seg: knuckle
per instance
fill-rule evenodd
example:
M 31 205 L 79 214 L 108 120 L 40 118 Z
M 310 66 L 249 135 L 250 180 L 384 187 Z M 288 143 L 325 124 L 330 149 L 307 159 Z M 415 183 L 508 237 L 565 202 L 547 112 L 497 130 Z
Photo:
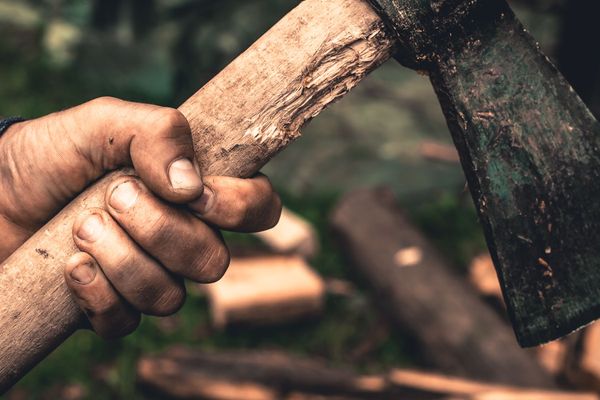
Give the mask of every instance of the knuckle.
M 102 96 L 91 100 L 86 103 L 89 107 L 95 108 L 100 107 L 98 108 L 103 108 L 114 107 L 120 100 L 116 98 L 109 96 Z
M 166 136 L 170 136 L 167 134 L 175 128 L 189 128 L 189 124 L 186 118 L 179 110 L 173 108 L 163 107 L 156 110 L 157 116 L 156 127 L 156 131 L 161 135 Z

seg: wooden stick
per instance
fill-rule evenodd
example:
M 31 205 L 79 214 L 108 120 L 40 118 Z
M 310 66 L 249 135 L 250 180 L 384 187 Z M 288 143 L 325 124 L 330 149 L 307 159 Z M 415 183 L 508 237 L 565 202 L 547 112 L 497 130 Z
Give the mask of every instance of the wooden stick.
M 393 43 L 388 37 L 378 16 L 364 0 L 307 0 L 302 3 L 188 101 L 180 107 L 192 126 L 195 149 L 204 174 L 248 177 L 254 174 L 273 156 L 299 136 L 302 125 L 357 84 L 365 75 L 390 57 Z M 132 171 L 119 171 L 108 176 L 80 196 L 38 232 L 0 267 L 0 390 L 5 391 L 38 362 L 73 333 L 80 326 L 83 319 L 63 281 L 63 270 L 66 260 L 77 250 L 72 242 L 71 229 L 74 218 L 84 209 L 91 207 L 104 207 L 103 199 L 106 186 L 116 177 Z

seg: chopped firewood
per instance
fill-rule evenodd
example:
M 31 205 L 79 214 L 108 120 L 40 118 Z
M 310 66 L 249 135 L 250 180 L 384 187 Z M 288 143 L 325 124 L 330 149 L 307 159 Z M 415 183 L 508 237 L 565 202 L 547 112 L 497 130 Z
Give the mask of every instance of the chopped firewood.
M 307 258 L 313 257 L 318 253 L 319 247 L 319 242 L 317 233 L 313 226 L 307 221 L 298 215 L 286 208 L 282 210 L 281 218 L 278 223 L 274 228 L 254 234 L 259 238 L 274 252 L 286 254 L 297 254 Z
M 471 263 L 469 270 L 469 280 L 471 282 L 481 295 L 498 299 L 503 304 L 501 288 L 498 279 L 491 257 L 486 253 L 475 258 Z
M 231 324 L 268 324 L 286 322 L 299 318 L 320 314 L 324 303 L 325 284 L 319 275 L 311 269 L 304 259 L 298 256 L 260 256 L 262 257 L 234 258 L 231 262 L 228 272 L 220 281 L 206 286 L 214 326 L 221 329 Z
M 537 347 L 535 351 L 539 362 L 547 371 L 556 376 L 561 375 L 564 371 L 567 357 L 568 347 L 563 340 L 559 340 Z
M 475 258 L 472 262 L 469 269 L 469 280 L 481 295 L 492 301 L 494 306 L 502 309 L 502 315 L 504 315 L 505 304 L 503 300 L 501 289 L 491 257 L 486 253 Z M 539 363 L 552 375 L 557 376 L 564 372 L 567 354 L 567 347 L 563 340 L 559 340 L 537 347 L 534 351 Z
M 583 393 L 516 388 L 507 386 L 483 383 L 442 375 L 410 370 L 393 370 L 389 375 L 389 381 L 392 386 L 405 390 L 412 390 L 415 398 L 434 398 L 470 400 L 598 400 L 598 396 L 591 393 Z
M 586 329 L 582 339 L 582 344 L 580 364 L 581 370 L 594 377 L 598 385 L 596 386 L 600 389 L 600 323 L 594 323 Z
M 276 351 L 242 351 L 208 352 L 181 347 L 174 347 L 160 354 L 144 357 L 137 364 L 137 381 L 143 390 L 161 398 L 186 399 L 228 400 L 232 399 L 341 400 L 376 399 L 447 400 L 599 400 L 595 394 L 527 389 L 489 384 L 412 370 L 394 370 L 386 374 L 370 376 L 360 375 L 350 370 L 329 366 L 319 360 L 303 358 Z
M 555 386 L 554 379 L 540 366 L 532 355 L 519 347 L 511 330 L 503 318 L 483 301 L 472 287 L 451 270 L 444 260 L 398 208 L 393 195 L 389 190 L 360 190 L 351 193 L 344 197 L 336 207 L 331 218 L 332 226 L 345 254 L 379 299 L 382 306 L 396 326 L 413 339 L 423 356 L 424 361 L 445 373 L 518 386 L 551 388 Z
M 460 161 L 459 155 L 457 151 L 455 146 L 454 146 L 432 141 L 425 141 L 421 143 L 420 150 L 421 155 L 425 158 L 438 161 L 442 161 L 452 163 L 459 163 Z
M 572 385 L 586 389 L 600 392 L 600 322 L 596 322 L 582 330 L 578 339 L 569 355 L 566 373 L 566 378 Z

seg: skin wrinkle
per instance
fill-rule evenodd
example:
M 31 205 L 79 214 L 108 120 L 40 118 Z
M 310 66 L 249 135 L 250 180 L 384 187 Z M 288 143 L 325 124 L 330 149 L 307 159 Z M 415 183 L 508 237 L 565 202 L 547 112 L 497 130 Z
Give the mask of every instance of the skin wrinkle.
M 81 252 L 72 254 L 65 266 L 64 277 L 77 302 L 88 314 L 90 326 L 105 338 L 121 336 L 130 332 L 139 324 L 140 314 L 168 315 L 177 311 L 185 299 L 184 277 L 203 282 L 213 282 L 223 275 L 228 265 L 229 253 L 219 231 L 226 216 L 250 225 L 225 227 L 237 231 L 255 231 L 246 215 L 261 215 L 259 211 L 245 209 L 267 207 L 273 204 L 273 189 L 264 179 L 256 178 L 240 181 L 233 178 L 213 177 L 217 202 L 222 202 L 221 211 L 213 210 L 206 216 L 194 217 L 184 204 L 197 200 L 200 191 L 174 194 L 168 174 L 172 159 L 194 158 L 193 144 L 185 117 L 177 110 L 104 99 L 16 125 L 0 138 L 0 226 L 0 234 L 11 239 L 0 242 L 0 257 L 6 257 L 33 233 L 57 211 L 110 167 L 115 168 L 137 161 L 142 178 L 136 178 L 146 195 L 130 212 L 118 213 L 110 208 L 106 211 L 96 210 L 105 221 L 108 233 L 91 244 L 74 237 L 75 243 Z M 98 265 L 99 270 L 93 282 L 83 286 L 70 274 L 79 264 L 91 259 Z M 75 216 L 74 234 L 81 224 L 86 213 Z M 109 202 L 109 192 L 104 192 L 105 201 Z M 270 210 L 278 216 L 280 208 Z M 229 212 L 239 213 L 238 219 Z M 240 202 L 245 195 L 250 198 Z

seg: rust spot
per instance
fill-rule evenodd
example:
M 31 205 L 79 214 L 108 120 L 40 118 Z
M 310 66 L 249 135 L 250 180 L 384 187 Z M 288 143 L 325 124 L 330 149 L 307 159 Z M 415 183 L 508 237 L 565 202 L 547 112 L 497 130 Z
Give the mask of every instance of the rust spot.
M 545 299 L 543 292 L 540 290 L 538 290 L 538 296 L 541 301 L 544 301 Z
M 538 264 L 544 268 L 545 270 L 543 274 L 544 277 L 552 278 L 553 276 L 553 271 L 551 267 L 548 263 L 547 261 L 540 257 L 539 259 L 538 257 Z M 553 285 L 550 285 L 550 287 L 553 287 Z
M 551 268 L 549 264 L 542 258 L 540 258 L 542 257 L 538 258 L 538 264 L 545 268 L 549 270 L 551 270 Z
M 475 115 L 476 119 L 489 120 L 494 118 L 495 116 L 495 114 L 494 113 L 490 111 L 485 111 L 487 112 L 476 112 Z
M 530 244 L 533 244 L 533 241 L 530 239 L 521 235 L 517 235 L 517 239 L 518 238 L 521 240 Z
M 49 258 L 50 255 L 46 249 L 36 248 L 35 250 L 37 254 L 38 254 L 44 258 L 45 259 Z
M 539 204 L 539 210 L 543 213 L 545 213 L 546 208 L 546 204 L 544 200 L 541 200 Z

